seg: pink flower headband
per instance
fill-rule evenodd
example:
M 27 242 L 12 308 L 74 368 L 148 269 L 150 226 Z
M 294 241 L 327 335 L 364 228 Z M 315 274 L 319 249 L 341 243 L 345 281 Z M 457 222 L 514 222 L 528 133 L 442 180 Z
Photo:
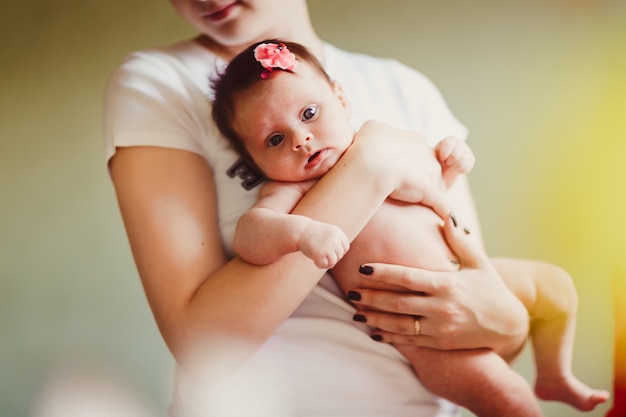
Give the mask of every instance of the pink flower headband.
M 289 50 L 285 44 L 263 43 L 257 46 L 254 50 L 254 57 L 265 69 L 261 74 L 261 78 L 267 79 L 272 70 L 277 69 L 291 71 L 295 69 L 297 64 L 295 55 L 291 52 Z

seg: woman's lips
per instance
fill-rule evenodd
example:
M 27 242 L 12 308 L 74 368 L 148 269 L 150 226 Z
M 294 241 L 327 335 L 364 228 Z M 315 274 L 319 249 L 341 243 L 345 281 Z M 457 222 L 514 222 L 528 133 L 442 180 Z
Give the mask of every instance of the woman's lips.
M 239 1 L 236 1 L 220 7 L 209 12 L 204 15 L 204 17 L 214 22 L 218 22 L 226 18 L 237 4 L 239 3 Z

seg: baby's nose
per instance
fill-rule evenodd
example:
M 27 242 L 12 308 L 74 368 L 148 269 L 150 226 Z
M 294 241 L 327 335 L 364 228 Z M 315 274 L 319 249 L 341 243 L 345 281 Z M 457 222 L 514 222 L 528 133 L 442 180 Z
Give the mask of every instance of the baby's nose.
M 293 142 L 293 150 L 295 151 L 299 151 L 303 147 L 307 146 L 311 138 L 311 136 L 307 133 L 308 134 L 303 134 L 296 137 Z

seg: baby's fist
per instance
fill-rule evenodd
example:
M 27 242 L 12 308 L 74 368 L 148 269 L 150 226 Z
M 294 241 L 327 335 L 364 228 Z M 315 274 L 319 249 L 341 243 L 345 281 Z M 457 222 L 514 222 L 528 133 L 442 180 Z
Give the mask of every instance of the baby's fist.
M 313 260 L 317 268 L 330 269 L 345 255 L 349 248 L 349 240 L 345 233 L 338 227 L 333 225 L 316 221 L 313 221 L 304 231 L 301 236 L 299 241 L 298 248 L 303 254 Z
M 475 162 L 475 158 L 473 153 L 467 143 L 453 136 L 449 136 L 438 143 L 435 148 L 436 156 L 442 167 L 442 171 L 444 178 L 469 173 L 473 167 Z

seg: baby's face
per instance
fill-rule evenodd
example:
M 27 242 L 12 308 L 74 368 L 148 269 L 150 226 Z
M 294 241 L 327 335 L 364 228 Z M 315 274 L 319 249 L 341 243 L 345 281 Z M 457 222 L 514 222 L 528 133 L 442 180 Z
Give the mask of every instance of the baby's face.
M 296 70 L 297 74 L 275 70 L 268 79 L 258 83 L 235 99 L 235 116 L 233 120 L 233 127 L 243 140 L 246 148 L 252 158 L 268 178 L 279 181 L 297 182 L 321 177 L 334 165 L 352 142 L 355 132 L 349 120 L 350 108 L 341 88 L 337 83 L 331 85 L 307 63 L 300 62 Z

